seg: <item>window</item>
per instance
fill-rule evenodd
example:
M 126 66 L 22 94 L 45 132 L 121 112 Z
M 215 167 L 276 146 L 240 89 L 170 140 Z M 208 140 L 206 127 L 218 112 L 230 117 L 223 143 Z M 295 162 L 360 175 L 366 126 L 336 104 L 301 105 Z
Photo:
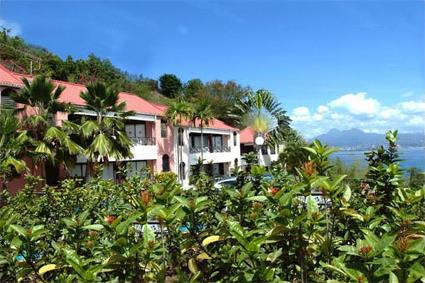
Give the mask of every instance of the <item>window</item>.
M 267 155 L 268 154 L 267 150 L 267 146 L 261 146 L 261 152 L 263 155 Z
M 219 149 L 217 150 L 221 151 L 223 147 L 223 137 L 220 135 L 213 135 L 212 138 L 212 143 L 213 149 Z
M 0 101 L 1 107 L 5 108 L 9 108 L 12 109 L 16 108 L 16 104 L 14 100 L 10 97 L 10 95 L 16 93 L 13 89 L 8 88 L 8 89 L 3 90 L 0 95 Z
M 270 149 L 270 154 L 276 154 L 276 147 L 275 146 L 271 146 Z
M 170 171 L 169 156 L 166 154 L 162 156 L 162 170 L 163 172 L 167 172 Z
M 166 138 L 167 136 L 167 121 L 163 119 L 161 119 L 161 138 Z
M 84 163 L 80 163 L 82 164 L 76 164 L 70 171 L 70 175 L 73 177 L 81 178 L 85 178 L 86 172 L 86 164 Z
M 143 170 L 147 168 L 147 161 L 143 160 L 139 161 L 132 161 L 126 162 L 127 170 L 127 177 L 130 177 L 136 175 L 141 175 L 142 171 Z
M 180 174 L 180 178 L 181 180 L 185 180 L 185 163 L 183 162 L 181 162 L 179 168 Z
M 237 133 L 235 132 L 233 132 L 233 145 L 236 146 L 237 146 Z
M 125 125 L 126 132 L 128 137 L 131 139 L 135 140 L 140 139 L 144 137 L 146 137 L 146 128 L 144 123 L 139 123 L 141 124 L 129 124 Z
M 183 146 L 184 145 L 183 140 L 183 136 L 184 130 L 181 128 L 179 128 L 178 131 L 178 144 L 179 146 Z

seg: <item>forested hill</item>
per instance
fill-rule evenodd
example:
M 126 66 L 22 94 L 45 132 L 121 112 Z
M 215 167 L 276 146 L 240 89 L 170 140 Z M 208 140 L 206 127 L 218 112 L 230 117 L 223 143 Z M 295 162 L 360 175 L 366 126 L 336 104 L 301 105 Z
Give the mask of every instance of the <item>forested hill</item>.
M 74 59 L 70 56 L 62 58 L 43 47 L 35 46 L 26 42 L 23 38 L 10 36 L 7 29 L 1 27 L 0 34 L 0 63 L 17 73 L 38 74 L 43 74 L 54 79 L 86 84 L 93 81 L 100 80 L 115 86 L 121 91 L 130 92 L 155 103 L 167 103 L 178 97 L 184 96 L 185 100 L 194 102 L 201 97 L 209 100 L 217 117 L 232 126 L 234 120 L 226 115 L 235 104 L 236 100 L 244 96 L 250 88 L 246 86 L 242 86 L 233 81 L 224 82 L 219 80 L 204 82 L 198 79 L 193 79 L 183 83 L 175 74 L 165 74 L 158 78 L 148 78 L 142 75 L 130 74 L 114 66 L 112 62 L 107 59 L 102 59 L 93 54 L 88 55 L 87 59 Z

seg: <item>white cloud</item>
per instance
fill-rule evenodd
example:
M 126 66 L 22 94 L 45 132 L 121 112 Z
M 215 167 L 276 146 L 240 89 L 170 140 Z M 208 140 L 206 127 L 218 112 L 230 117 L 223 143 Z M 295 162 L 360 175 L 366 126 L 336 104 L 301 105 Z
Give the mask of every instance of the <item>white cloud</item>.
M 380 107 L 380 103 L 376 100 L 372 98 L 367 98 L 365 93 L 358 93 L 356 94 L 347 94 L 340 97 L 328 103 L 329 106 L 333 109 L 345 109 L 350 113 L 356 115 L 374 115 L 379 111 Z
M 306 122 L 311 120 L 309 108 L 302 106 L 294 109 L 293 109 L 291 117 L 293 121 L 299 121 Z
M 387 107 L 383 109 L 379 112 L 379 117 L 383 119 L 388 119 L 397 118 L 402 119 L 406 116 L 399 110 L 400 109 Z
M 323 119 L 323 115 L 321 114 L 316 113 L 316 114 L 313 115 L 313 120 L 315 121 L 319 121 Z
M 400 103 L 392 105 L 385 105 L 381 103 L 376 99 L 367 96 L 365 92 L 355 94 L 347 94 L 340 97 L 325 104 L 317 106 L 316 111 L 311 112 L 307 106 L 301 106 L 293 109 L 291 117 L 292 121 L 292 126 L 301 132 L 308 138 L 314 137 L 333 128 L 344 129 L 358 128 L 367 132 L 374 132 L 383 133 L 388 130 L 393 129 L 397 129 L 401 132 L 424 132 L 425 128 L 425 102 L 421 101 L 404 101 Z
M 409 101 L 399 104 L 404 111 L 411 113 L 424 113 L 425 115 L 425 102 Z
M 329 111 L 329 107 L 323 105 L 319 105 L 317 109 L 317 112 L 321 114 L 325 113 Z
M 4 27 L 8 29 L 10 29 L 10 35 L 15 36 L 20 35 L 22 30 L 21 31 L 21 27 L 18 23 L 11 21 L 9 21 L 3 18 L 0 18 L 0 27 Z
M 310 112 L 308 108 L 306 107 L 298 107 L 293 110 L 293 115 L 298 116 L 306 116 L 310 114 Z

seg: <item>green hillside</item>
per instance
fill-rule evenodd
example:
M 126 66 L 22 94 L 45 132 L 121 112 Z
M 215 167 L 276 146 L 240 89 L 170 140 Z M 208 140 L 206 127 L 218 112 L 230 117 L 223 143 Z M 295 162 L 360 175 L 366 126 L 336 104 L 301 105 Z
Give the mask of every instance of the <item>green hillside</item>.
M 85 84 L 91 82 L 100 80 L 116 86 L 119 90 L 134 93 L 152 102 L 166 104 L 174 99 L 179 98 L 195 103 L 201 98 L 209 100 L 215 113 L 216 117 L 232 125 L 237 125 L 234 117 L 227 117 L 237 100 L 244 97 L 250 91 L 250 87 L 241 85 L 233 81 L 224 82 L 220 80 L 205 82 L 195 78 L 183 83 L 178 77 L 172 74 L 165 74 L 157 79 L 148 78 L 141 75 L 130 74 L 114 66 L 112 62 L 107 59 L 102 59 L 91 53 L 86 59 L 74 59 L 70 56 L 64 59 L 44 48 L 30 44 L 20 37 L 16 36 L 10 36 L 8 29 L 2 28 L 0 35 L 0 63 L 16 72 L 36 75 L 43 74 L 55 79 Z

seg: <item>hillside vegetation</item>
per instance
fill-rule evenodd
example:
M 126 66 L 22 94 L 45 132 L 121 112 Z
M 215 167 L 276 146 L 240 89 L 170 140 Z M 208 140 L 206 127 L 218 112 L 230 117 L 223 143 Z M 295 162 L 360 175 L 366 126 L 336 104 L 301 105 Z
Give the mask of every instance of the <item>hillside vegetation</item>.
M 103 81 L 114 86 L 119 90 L 133 93 L 151 102 L 167 104 L 175 100 L 182 98 L 187 101 L 196 103 L 199 99 L 207 99 L 211 104 L 215 116 L 231 125 L 236 125 L 235 120 L 228 115 L 231 111 L 236 101 L 247 96 L 250 88 L 246 86 L 242 86 L 233 81 L 227 81 L 215 80 L 203 83 L 200 79 L 192 79 L 183 83 L 175 74 L 165 74 L 157 79 L 148 78 L 142 75 L 130 74 L 115 67 L 110 60 L 100 58 L 93 54 L 88 55 L 87 59 L 75 59 L 69 56 L 64 59 L 42 47 L 32 45 L 20 37 L 10 36 L 7 29 L 3 28 L 0 37 L 0 63 L 15 72 L 37 75 L 45 75 L 53 79 L 85 84 L 96 81 Z

